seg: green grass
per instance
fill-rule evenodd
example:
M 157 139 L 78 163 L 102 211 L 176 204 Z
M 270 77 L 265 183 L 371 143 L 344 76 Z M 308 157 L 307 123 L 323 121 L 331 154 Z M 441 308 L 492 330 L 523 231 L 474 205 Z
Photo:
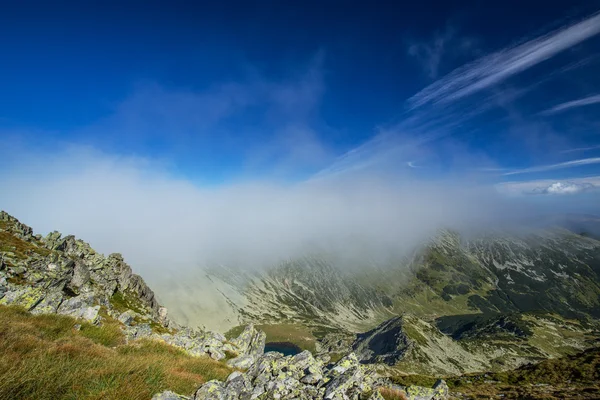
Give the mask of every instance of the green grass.
M 269 324 L 265 325 L 258 325 L 256 328 L 265 332 L 267 336 L 266 337 L 266 342 L 288 342 L 296 345 L 303 350 L 308 350 L 315 354 L 316 350 L 316 339 L 309 328 L 298 324 Z
M 255 325 L 256 329 L 264 331 L 266 334 L 266 342 L 286 342 L 294 344 L 303 350 L 308 350 L 315 354 L 316 350 L 316 338 L 313 334 L 310 328 L 300 324 L 265 324 L 261 325 Z M 235 338 L 241 334 L 245 326 L 238 326 L 231 329 L 225 334 L 226 338 L 231 339 Z
M 115 310 L 121 313 L 126 311 L 131 310 L 139 314 L 145 314 L 146 312 L 144 307 L 140 300 L 137 297 L 118 291 L 113 294 L 113 295 L 110 299 L 110 303 Z
M 11 252 L 19 259 L 24 260 L 34 253 L 36 253 L 42 256 L 47 256 L 52 252 L 44 247 L 37 246 L 33 243 L 21 239 L 4 230 L 0 230 L 0 253 L 5 252 Z
M 69 317 L 57 315 L 32 315 L 20 308 L 0 306 L 0 399 L 119 399 L 146 400 L 156 393 L 168 389 L 183 394 L 191 394 L 204 382 L 211 379 L 224 379 L 232 370 L 224 364 L 205 357 L 193 357 L 174 347 L 158 341 L 142 340 L 124 346 L 122 334 L 116 330 L 116 321 L 105 320 L 105 326 L 98 327 L 75 320 Z M 82 325 L 80 330 L 73 329 L 76 324 Z

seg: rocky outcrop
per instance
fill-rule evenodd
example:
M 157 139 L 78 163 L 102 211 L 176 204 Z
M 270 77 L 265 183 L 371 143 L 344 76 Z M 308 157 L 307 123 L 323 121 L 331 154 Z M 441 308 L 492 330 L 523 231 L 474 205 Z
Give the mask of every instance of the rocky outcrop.
M 34 313 L 60 313 L 97 323 L 99 307 L 105 306 L 110 316 L 120 314 L 119 307 L 115 300 L 116 296 L 127 301 L 143 319 L 168 326 L 169 322 L 163 309 L 162 313 L 152 290 L 148 287 L 140 276 L 133 274 L 130 266 L 126 264 L 120 254 L 112 254 L 106 257 L 96 252 L 86 243 L 71 235 L 63 237 L 59 232 L 52 232 L 44 238 L 33 234 L 33 230 L 2 210 L 0 216 L 0 304 L 22 306 Z
M 352 347 L 358 356 L 360 360 L 370 363 L 384 363 L 390 365 L 396 364 L 409 351 L 412 346 L 412 342 L 403 330 L 403 317 L 396 317 L 384 322 L 372 330 L 365 333 L 358 334 L 357 338 Z
M 348 355 L 333 366 L 328 368 L 321 362 L 313 357 L 310 352 L 305 351 L 296 355 L 284 357 L 281 353 L 270 352 L 263 355 L 245 372 L 234 371 L 225 382 L 211 381 L 201 386 L 193 396 L 193 400 L 210 399 L 254 399 L 258 398 L 273 399 L 337 399 L 354 398 L 372 391 L 383 382 L 373 370 L 366 366 L 360 365 L 354 354 Z
M 223 382 L 215 380 L 207 382 L 198 389 L 192 398 L 194 400 L 275 399 L 326 399 L 332 400 L 353 399 L 369 399 L 378 400 L 382 399 L 379 388 L 393 388 L 411 400 L 442 400 L 448 398 L 448 386 L 441 380 L 432 388 L 424 388 L 413 386 L 406 388 L 393 385 L 386 379 L 379 376 L 371 366 L 360 364 L 354 352 L 349 354 L 333 365 L 326 366 L 318 359 L 314 358 L 310 352 L 305 351 L 294 356 L 285 356 L 276 352 L 270 352 L 263 355 L 245 372 L 235 371 Z

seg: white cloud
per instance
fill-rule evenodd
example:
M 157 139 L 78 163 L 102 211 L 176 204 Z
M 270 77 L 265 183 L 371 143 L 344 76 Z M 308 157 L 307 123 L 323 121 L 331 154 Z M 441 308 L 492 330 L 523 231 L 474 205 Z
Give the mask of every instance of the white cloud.
M 502 198 L 493 193 L 492 188 L 480 187 L 461 180 L 420 182 L 405 176 L 354 175 L 289 184 L 260 181 L 205 187 L 173 176 L 150 160 L 119 157 L 74 146 L 65 152 L 40 154 L 27 151 L 10 151 L 10 156 L 0 161 L 0 187 L 11 189 L 0 191 L 0 207 L 44 234 L 54 229 L 83 238 L 103 252 L 122 252 L 137 270 L 154 278 L 172 269 L 193 269 L 204 265 L 236 264 L 250 267 L 264 265 L 304 253 L 313 246 L 323 246 L 331 251 L 356 257 L 357 264 L 367 256 L 377 257 L 412 246 L 441 227 L 476 227 L 483 221 L 494 218 L 504 206 Z M 359 239 L 364 249 L 355 255 L 348 243 Z
M 584 98 L 563 103 L 553 107 L 547 110 L 542 112 L 541 114 L 546 115 L 550 115 L 574 108 L 600 103 L 600 95 L 595 95 Z
M 578 194 L 578 193 L 594 191 L 600 189 L 600 176 L 593 176 L 595 177 L 575 178 L 564 180 L 554 180 L 550 179 L 501 183 L 496 185 L 499 192 L 508 195 L 529 195 L 534 194 L 559 195 Z
M 594 146 L 584 147 L 574 148 L 562 151 L 561 153 L 581 152 L 583 152 L 593 150 L 600 149 L 600 145 L 596 145 L 598 146 Z
M 592 189 L 594 186 L 588 183 L 578 184 L 570 182 L 556 182 L 551 185 L 544 191 L 549 194 L 573 194 L 578 193 L 582 191 Z
M 413 108 L 430 103 L 443 103 L 453 101 L 467 96 L 492 86 L 510 77 L 536 65 L 575 45 L 600 33 L 600 14 L 595 14 L 582 21 L 510 48 L 504 49 L 484 57 L 457 69 L 414 95 L 409 101 Z

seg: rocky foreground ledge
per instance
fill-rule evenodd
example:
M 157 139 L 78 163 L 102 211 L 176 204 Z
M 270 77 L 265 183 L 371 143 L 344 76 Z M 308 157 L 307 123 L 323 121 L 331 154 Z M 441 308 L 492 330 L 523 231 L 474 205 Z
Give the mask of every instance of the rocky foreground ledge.
M 438 400 L 447 399 L 449 394 L 448 385 L 441 379 L 431 388 L 426 388 L 414 386 L 404 387 L 392 384 L 388 379 L 379 376 L 372 366 L 360 364 L 354 353 L 350 353 L 336 363 L 327 365 L 327 357 L 314 357 L 308 350 L 293 356 L 285 356 L 276 352 L 269 352 L 262 355 L 245 372 L 235 371 L 224 382 L 213 380 L 202 385 L 191 398 L 168 392 L 164 392 L 154 396 L 152 400 L 208 400 L 295 399 L 302 400 L 306 399 L 357 400 L 363 399 L 376 400 L 383 400 L 382 389 L 395 394 L 396 399 L 425 400 Z
M 202 385 L 191 398 L 168 392 L 155 395 L 153 400 L 210 399 L 218 400 L 251 399 L 383 399 L 379 389 L 385 389 L 395 394 L 394 398 L 416 400 L 439 400 L 448 398 L 448 386 L 439 380 L 433 388 L 400 387 L 379 376 L 371 365 L 361 364 L 354 353 L 350 353 L 332 365 L 327 354 L 314 357 L 308 350 L 291 357 L 275 352 L 264 353 L 266 334 L 249 324 L 237 338 L 228 340 L 220 332 L 200 331 L 177 325 L 168 318 L 166 308 L 160 306 L 153 293 L 140 276 L 134 274 L 120 254 L 112 254 L 106 257 L 94 251 L 87 243 L 72 236 L 63 236 L 58 232 L 52 232 L 45 237 L 34 235 L 32 229 L 1 210 L 0 215 L 0 305 L 19 305 L 34 314 L 63 314 L 98 325 L 109 322 L 119 324 L 128 342 L 142 339 L 159 340 L 181 349 L 189 355 L 220 360 L 236 370 L 224 382 L 213 380 Z

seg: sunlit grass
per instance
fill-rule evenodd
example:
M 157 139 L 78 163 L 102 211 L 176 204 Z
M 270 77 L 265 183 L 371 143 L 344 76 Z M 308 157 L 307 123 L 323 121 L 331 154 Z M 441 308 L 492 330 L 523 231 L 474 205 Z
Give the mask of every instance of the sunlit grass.
M 232 371 L 228 367 L 207 357 L 193 357 L 174 347 L 157 341 L 143 340 L 127 345 L 123 345 L 123 337 L 114 321 L 109 321 L 101 328 L 60 315 L 31 315 L 21 308 L 0 306 L 0 399 L 7 399 L 142 399 L 146 400 L 156 393 L 168 389 L 183 394 L 191 394 L 204 382 L 211 379 L 224 379 Z M 77 324 L 81 325 L 80 331 L 73 328 Z

